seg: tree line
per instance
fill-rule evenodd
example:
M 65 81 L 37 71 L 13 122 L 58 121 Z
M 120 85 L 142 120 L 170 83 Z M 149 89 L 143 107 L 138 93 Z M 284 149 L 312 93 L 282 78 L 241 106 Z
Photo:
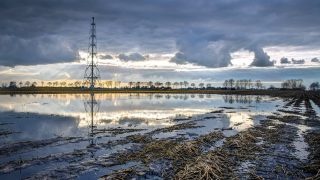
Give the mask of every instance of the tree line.
M 224 88 L 233 89 L 250 89 L 254 88 L 259 89 L 263 89 L 264 87 L 261 81 L 261 80 L 252 81 L 251 79 L 243 79 L 239 80 L 229 79 L 224 81 L 223 86 Z
M 141 81 L 124 83 L 120 81 L 100 81 L 96 83 L 96 87 L 105 88 L 112 88 L 135 89 L 227 89 L 232 90 L 251 89 L 278 89 L 272 85 L 268 88 L 264 86 L 261 80 L 242 79 L 236 80 L 231 78 L 224 81 L 221 87 L 215 87 L 210 83 L 197 83 L 185 81 L 177 82 L 169 82 L 171 81 L 163 82 L 158 81 L 154 82 L 153 81 L 143 82 L 139 82 Z M 1 88 L 13 88 L 36 87 L 78 87 L 76 88 L 85 87 L 89 87 L 90 83 L 87 81 L 50 81 L 46 82 L 42 81 L 40 82 L 32 81 L 34 82 L 29 81 L 21 82 L 12 81 L 8 84 L 3 82 Z M 301 89 L 305 90 L 306 88 L 303 84 L 303 79 L 290 79 L 282 82 L 280 89 Z M 319 90 L 320 86 L 319 82 L 312 82 L 309 87 L 310 90 Z

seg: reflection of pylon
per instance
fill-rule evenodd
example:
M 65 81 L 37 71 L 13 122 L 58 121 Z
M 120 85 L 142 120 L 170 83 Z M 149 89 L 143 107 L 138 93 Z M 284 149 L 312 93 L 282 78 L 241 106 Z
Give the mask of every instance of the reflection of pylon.
M 94 17 L 92 17 L 92 20 L 90 32 L 90 36 L 89 41 L 90 39 L 89 46 L 89 50 L 88 48 L 89 55 L 87 60 L 88 62 L 88 64 L 85 70 L 85 74 L 84 76 L 86 83 L 90 83 L 90 88 L 93 89 L 96 83 L 100 77 L 100 73 L 98 68 L 97 65 L 97 48 L 96 31 L 96 27 L 94 19 Z
M 98 113 L 100 108 L 100 104 L 95 98 L 94 94 L 92 92 L 90 95 L 90 98 L 85 100 L 84 104 L 85 110 L 88 114 L 90 116 L 89 120 L 90 118 L 89 126 L 91 127 L 89 127 L 91 131 L 91 134 L 93 134 L 94 129 L 96 126 L 95 121 L 94 123 L 94 118 L 97 114 Z

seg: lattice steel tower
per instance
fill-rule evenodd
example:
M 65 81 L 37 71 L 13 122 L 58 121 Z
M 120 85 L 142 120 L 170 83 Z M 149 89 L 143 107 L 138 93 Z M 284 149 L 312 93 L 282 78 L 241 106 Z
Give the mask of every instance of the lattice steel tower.
M 90 87 L 92 90 L 95 86 L 100 77 L 100 73 L 97 64 L 97 48 L 96 29 L 96 25 L 94 19 L 94 17 L 92 17 L 92 21 L 90 30 L 89 47 L 88 49 L 89 55 L 87 59 L 87 66 L 85 70 L 85 74 L 84 77 L 86 82 L 89 83 L 90 83 Z

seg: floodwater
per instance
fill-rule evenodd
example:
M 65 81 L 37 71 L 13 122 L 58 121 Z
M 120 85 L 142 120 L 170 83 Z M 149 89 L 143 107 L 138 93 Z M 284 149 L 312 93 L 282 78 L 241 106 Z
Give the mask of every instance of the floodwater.
M 112 157 L 124 151 L 137 148 L 137 143 L 116 143 L 130 135 L 151 133 L 153 139 L 173 139 L 182 138 L 189 140 L 214 131 L 222 131 L 226 137 L 233 136 L 238 133 L 258 124 L 284 104 L 283 99 L 265 96 L 248 96 L 192 94 L 118 94 L 83 94 L 69 95 L 63 94 L 41 95 L 0 95 L 0 179 L 12 179 L 43 178 L 47 176 L 58 178 L 96 179 L 120 169 L 136 166 L 140 162 L 135 162 L 124 164 L 112 164 Z M 189 121 L 196 122 L 195 128 L 185 128 L 169 131 L 155 131 Z

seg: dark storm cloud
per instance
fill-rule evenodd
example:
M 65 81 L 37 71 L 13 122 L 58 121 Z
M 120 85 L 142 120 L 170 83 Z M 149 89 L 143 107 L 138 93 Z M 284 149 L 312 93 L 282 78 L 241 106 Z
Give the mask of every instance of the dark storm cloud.
M 274 62 L 270 61 L 270 56 L 260 48 L 257 48 L 253 50 L 254 54 L 254 59 L 252 63 L 251 62 L 251 66 L 264 67 L 273 66 L 274 64 Z
M 292 58 L 292 63 L 295 64 L 304 64 L 305 62 L 305 60 L 304 59 L 298 60 Z
M 119 59 L 126 62 L 129 61 L 143 61 L 147 59 L 142 55 L 138 53 L 132 53 L 127 55 L 125 54 L 119 54 L 118 57 Z
M 192 32 L 177 40 L 176 45 L 179 51 L 172 59 L 171 57 L 171 62 L 174 62 L 178 64 L 184 64 L 188 62 L 209 67 L 223 67 L 228 66 L 231 62 L 231 57 L 230 52 L 233 47 L 227 39 L 226 40 L 220 35 L 206 34 L 206 32 L 197 32 L 199 33 Z
M 99 58 L 102 59 L 113 59 L 113 56 L 106 54 L 108 55 L 99 55 Z
M 312 57 L 311 62 L 320 62 L 320 60 L 317 58 L 313 58 Z
M 2 36 L 0 40 L 0 64 L 7 66 L 13 66 L 19 64 L 27 65 L 32 64 L 42 64 L 63 62 L 68 61 L 75 60 L 78 56 L 78 52 L 75 47 L 62 39 L 55 37 L 50 36 L 33 38 L 31 39 L 22 39 L 12 36 Z
M 319 48 L 320 44 L 320 1 L 288 0 L 253 1 L 249 0 L 201 0 L 195 1 L 175 0 L 162 0 L 146 1 L 142 0 L 102 1 L 70 0 L 66 1 L 58 0 L 1 0 L 0 5 L 0 21 L 1 25 L 0 34 L 0 64 L 7 65 L 51 63 L 74 60 L 78 50 L 86 50 L 89 29 L 90 17 L 95 15 L 97 23 L 98 49 L 101 52 L 108 52 L 119 53 L 124 52 L 155 53 L 170 53 L 179 52 L 171 61 L 178 63 L 191 63 L 211 67 L 221 67 L 230 65 L 231 53 L 240 49 L 247 49 L 255 54 L 254 66 L 270 66 L 272 62 L 266 53 L 262 49 L 267 46 L 306 46 L 312 48 Z
M 290 61 L 289 60 L 289 59 L 285 57 L 283 57 L 280 59 L 280 63 L 283 64 L 289 64 L 292 62 Z

